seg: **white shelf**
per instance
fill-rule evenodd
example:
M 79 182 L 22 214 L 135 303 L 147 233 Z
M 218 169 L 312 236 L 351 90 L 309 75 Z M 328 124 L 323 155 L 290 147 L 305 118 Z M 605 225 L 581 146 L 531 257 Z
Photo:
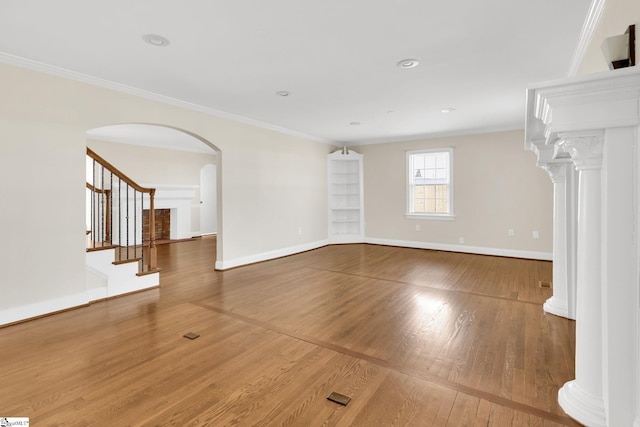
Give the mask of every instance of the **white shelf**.
M 335 243 L 354 243 L 364 241 L 363 191 L 362 155 L 352 151 L 343 155 L 341 150 L 328 155 L 329 226 L 329 240 Z

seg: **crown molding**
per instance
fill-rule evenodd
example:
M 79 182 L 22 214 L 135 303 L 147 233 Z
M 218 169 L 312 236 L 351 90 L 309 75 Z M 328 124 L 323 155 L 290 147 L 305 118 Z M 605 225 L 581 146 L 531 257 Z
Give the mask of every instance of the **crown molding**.
M 22 68 L 80 82 L 134 96 L 177 107 L 240 123 L 312 141 L 335 146 L 335 142 L 272 124 L 207 107 L 163 95 L 126 85 L 92 76 L 82 73 L 28 59 L 5 53 L 0 51 L 0 63 Z
M 573 76 L 577 75 L 580 66 L 584 58 L 584 56 L 603 13 L 607 0 L 592 0 L 586 19 L 583 25 L 576 49 L 569 69 L 568 76 Z
M 410 142 L 415 142 L 429 140 L 457 137 L 462 137 L 472 135 L 479 135 L 493 133 L 513 132 L 524 130 L 524 124 L 511 125 L 486 127 L 480 127 L 438 132 L 430 132 L 398 136 L 394 136 L 357 140 L 337 142 L 335 144 L 339 147 L 345 146 L 348 147 L 355 147 L 369 145 L 374 145 L 391 143 Z

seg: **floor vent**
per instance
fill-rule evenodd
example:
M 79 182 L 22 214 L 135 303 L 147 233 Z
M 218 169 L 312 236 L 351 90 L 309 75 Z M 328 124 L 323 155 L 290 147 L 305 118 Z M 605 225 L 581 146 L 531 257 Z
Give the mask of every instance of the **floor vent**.
M 539 281 L 539 287 L 542 288 L 551 288 L 552 286 L 552 282 L 546 281 Z
M 191 332 L 190 332 L 186 334 L 185 333 L 184 337 L 192 340 L 197 338 L 201 335 Z
M 332 392 L 327 398 L 329 400 L 344 406 L 346 406 L 352 398 L 349 397 L 336 392 Z

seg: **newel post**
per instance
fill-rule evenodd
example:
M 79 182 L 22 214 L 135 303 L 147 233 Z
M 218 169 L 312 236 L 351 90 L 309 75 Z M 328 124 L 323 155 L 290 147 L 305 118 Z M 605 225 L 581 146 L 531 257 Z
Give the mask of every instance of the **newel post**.
M 157 269 L 157 252 L 155 230 L 155 207 L 154 205 L 155 189 L 150 189 L 150 197 L 149 220 L 149 234 L 150 238 L 149 247 L 150 250 L 149 257 L 148 271 L 153 271 Z

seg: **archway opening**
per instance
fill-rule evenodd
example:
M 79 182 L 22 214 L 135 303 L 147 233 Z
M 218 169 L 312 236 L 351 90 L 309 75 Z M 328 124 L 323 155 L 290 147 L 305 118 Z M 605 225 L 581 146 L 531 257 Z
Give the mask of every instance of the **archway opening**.
M 216 233 L 216 260 L 222 260 L 222 248 L 223 230 L 221 210 L 221 151 L 213 143 L 190 131 L 160 124 L 138 123 L 129 123 L 104 126 L 87 131 L 87 147 L 98 153 L 142 186 L 156 189 L 156 211 L 161 208 L 171 219 L 155 222 L 168 227 L 169 231 L 161 230 L 164 235 L 176 240 Z M 209 168 L 204 184 L 207 194 L 204 200 L 202 192 L 202 170 L 208 165 L 214 165 L 214 176 Z M 91 208 L 89 201 L 86 210 Z M 207 221 L 216 221 L 208 225 Z M 211 213 L 212 205 L 215 212 Z

